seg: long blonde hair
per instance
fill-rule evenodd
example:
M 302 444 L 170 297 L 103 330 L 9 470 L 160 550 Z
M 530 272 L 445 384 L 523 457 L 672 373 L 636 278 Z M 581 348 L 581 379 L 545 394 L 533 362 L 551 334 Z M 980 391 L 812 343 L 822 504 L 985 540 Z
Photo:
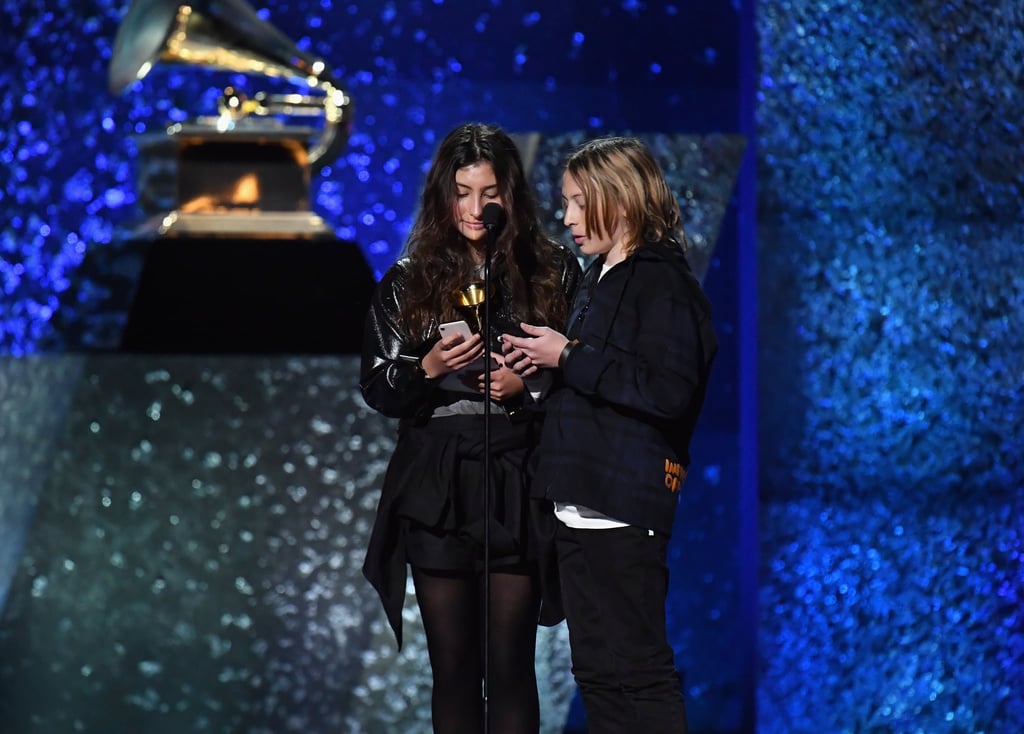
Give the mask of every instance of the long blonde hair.
M 586 142 L 574 150 L 566 161 L 565 172 L 573 177 L 586 199 L 585 224 L 588 232 L 608 234 L 613 232 L 621 217 L 627 236 L 625 255 L 630 255 L 639 246 L 647 242 L 676 241 L 684 251 L 686 246 L 678 201 L 666 182 L 663 172 L 647 145 L 636 137 L 605 137 Z

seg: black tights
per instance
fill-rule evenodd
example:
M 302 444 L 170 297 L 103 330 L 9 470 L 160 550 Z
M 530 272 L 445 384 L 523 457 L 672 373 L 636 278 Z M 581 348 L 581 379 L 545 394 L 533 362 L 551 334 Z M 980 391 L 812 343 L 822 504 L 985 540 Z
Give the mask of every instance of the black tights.
M 425 631 L 433 676 L 432 713 L 434 732 L 438 734 L 480 734 L 483 730 L 483 579 L 481 574 L 430 571 L 413 568 L 412 573 L 419 607 Z M 495 734 L 536 734 L 539 728 L 539 707 L 535 668 L 535 651 L 539 596 L 536 574 L 519 568 L 494 570 L 490 574 L 490 628 L 488 695 L 489 731 Z

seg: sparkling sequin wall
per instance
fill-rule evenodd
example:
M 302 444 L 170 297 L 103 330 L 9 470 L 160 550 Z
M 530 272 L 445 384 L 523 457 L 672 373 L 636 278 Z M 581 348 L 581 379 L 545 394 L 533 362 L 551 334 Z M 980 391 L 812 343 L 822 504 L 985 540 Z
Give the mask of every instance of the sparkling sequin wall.
M 1021 607 L 1024 599 L 1024 271 L 1022 188 L 1024 184 L 1024 97 L 1020 94 L 1024 55 L 1024 10 L 1018 2 L 769 2 L 757 3 L 761 75 L 758 100 L 761 393 L 761 588 L 759 730 L 771 734 L 826 732 L 1017 732 L 1023 730 Z
M 407 643 L 400 654 L 360 568 L 384 469 L 394 444 L 394 425 L 368 409 L 354 390 L 357 364 L 348 359 L 110 357 L 84 359 L 44 358 L 4 362 L 4 382 L 19 385 L 3 403 L 5 417 L 23 416 L 26 436 L 54 435 L 40 445 L 51 457 L 44 472 L 34 465 L 39 449 L 5 443 L 4 465 L 18 465 L 8 450 L 20 450 L 40 481 L 28 492 L 3 492 L 33 505 L 34 512 L 0 630 L 4 731 L 15 732 L 252 732 L 423 731 L 430 684 L 421 626 L 410 618 Z M 546 719 L 563 721 L 571 690 L 563 672 L 564 630 L 542 632 L 539 671 L 549 671 Z M 50 431 L 31 417 L 43 414 L 65 422 L 65 431 Z
M 302 50 L 325 59 L 356 101 L 355 129 L 340 158 L 320 170 L 313 181 L 311 203 L 343 240 L 358 242 L 378 276 L 396 258 L 410 226 L 423 173 L 441 137 L 454 125 L 471 119 L 497 122 L 510 131 L 553 133 L 612 130 L 673 133 L 736 133 L 736 11 L 732 8 L 626 2 L 560 3 L 540 10 L 521 1 L 478 3 L 409 0 L 404 2 L 296 2 L 253 3 L 261 19 L 284 32 Z M 114 247 L 139 218 L 136 137 L 216 112 L 217 99 L 226 84 L 248 93 L 283 91 L 284 84 L 241 74 L 157 64 L 147 76 L 116 97 L 106 88 L 113 41 L 127 3 L 2 0 L 0 146 L 0 351 L 13 354 L 60 351 L 65 345 L 53 314 L 105 296 L 106 282 L 72 283 L 90 248 Z M 639 55 L 628 49 L 642 41 L 650 48 Z M 680 43 L 693 50 L 677 54 Z

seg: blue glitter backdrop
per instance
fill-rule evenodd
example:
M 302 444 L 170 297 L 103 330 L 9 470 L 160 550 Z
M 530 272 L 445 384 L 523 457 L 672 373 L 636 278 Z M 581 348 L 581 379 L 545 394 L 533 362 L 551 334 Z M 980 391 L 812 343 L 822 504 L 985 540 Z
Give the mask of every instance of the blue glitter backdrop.
M 1024 6 L 1015 0 L 988 2 L 771 1 L 759 3 L 759 194 L 761 438 L 761 591 L 759 721 L 766 734 L 837 732 L 979 732 L 1013 734 L 1024 730 L 1024 458 L 1024 212 L 1021 204 L 1024 185 Z
M 624 130 L 700 133 L 737 131 L 736 9 L 726 4 L 570 2 L 541 7 L 524 2 L 463 3 L 435 1 L 299 2 L 253 3 L 262 19 L 280 29 L 302 49 L 325 59 L 356 101 L 356 129 L 342 158 L 322 170 L 313 185 L 313 206 L 344 239 L 358 242 L 378 275 L 395 259 L 409 227 L 424 170 L 440 138 L 453 126 L 468 119 L 497 120 L 509 131 Z M 0 351 L 15 355 L 60 349 L 50 322 L 88 248 L 106 246 L 137 221 L 134 135 L 162 130 L 167 124 L 214 113 L 221 88 L 229 83 L 250 94 L 268 89 L 267 81 L 216 71 L 159 66 L 116 98 L 107 91 L 107 69 L 125 2 L 27 2 L 4 0 L 0 82 L 4 106 L 0 140 L 0 256 Z M 631 50 L 642 41 L 644 53 Z

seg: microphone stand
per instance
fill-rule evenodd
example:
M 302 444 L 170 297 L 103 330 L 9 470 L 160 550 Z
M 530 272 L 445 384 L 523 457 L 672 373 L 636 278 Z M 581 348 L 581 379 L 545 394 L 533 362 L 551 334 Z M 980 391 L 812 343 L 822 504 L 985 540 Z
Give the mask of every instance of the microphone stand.
M 483 479 L 484 550 L 483 613 L 484 617 L 483 632 L 483 716 L 484 734 L 489 733 L 490 600 L 490 530 L 491 508 L 491 442 L 490 438 L 491 398 L 491 382 L 489 374 L 492 362 L 492 351 L 490 339 L 491 301 L 492 294 L 490 269 L 494 244 L 501 227 L 505 212 L 497 203 L 490 203 L 483 208 L 482 219 L 486 230 L 483 279 L 484 283 L 484 307 L 483 320 L 484 342 L 484 365 L 488 374 L 484 389 L 484 434 Z

